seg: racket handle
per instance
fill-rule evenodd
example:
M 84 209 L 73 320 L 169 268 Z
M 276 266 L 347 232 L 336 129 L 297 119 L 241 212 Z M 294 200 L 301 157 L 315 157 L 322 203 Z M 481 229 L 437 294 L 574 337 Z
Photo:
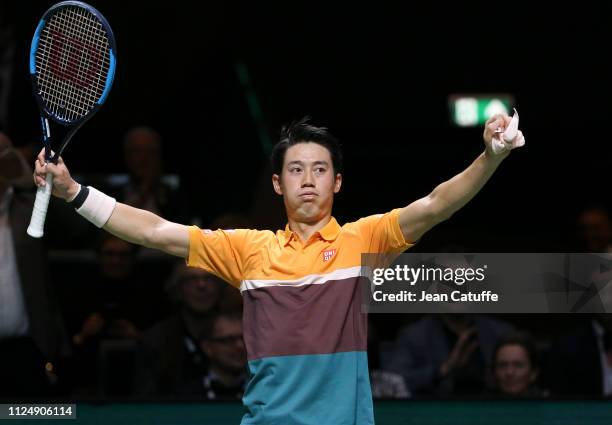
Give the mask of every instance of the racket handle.
M 48 173 L 46 177 L 46 186 L 38 187 L 35 201 L 29 226 L 27 230 L 27 234 L 35 238 L 39 238 L 43 236 L 44 230 L 44 225 L 53 185 L 53 174 Z

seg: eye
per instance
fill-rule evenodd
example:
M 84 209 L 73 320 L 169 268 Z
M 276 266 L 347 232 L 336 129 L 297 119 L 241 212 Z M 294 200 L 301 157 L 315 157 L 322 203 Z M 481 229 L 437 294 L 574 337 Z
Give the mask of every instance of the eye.
M 292 173 L 296 173 L 301 172 L 301 168 L 299 167 L 292 167 L 288 170 Z
M 320 173 L 320 174 L 325 172 L 326 170 L 326 168 L 322 167 L 317 167 L 315 170 L 315 172 Z

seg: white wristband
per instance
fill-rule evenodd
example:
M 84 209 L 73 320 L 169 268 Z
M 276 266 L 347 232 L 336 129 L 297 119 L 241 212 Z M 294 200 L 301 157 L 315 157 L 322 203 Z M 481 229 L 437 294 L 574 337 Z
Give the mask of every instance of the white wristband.
M 105 194 L 90 186 L 89 187 L 89 193 L 81 207 L 76 210 L 79 214 L 95 225 L 99 228 L 103 227 L 109 219 L 115 207 L 116 203 L 115 199 Z

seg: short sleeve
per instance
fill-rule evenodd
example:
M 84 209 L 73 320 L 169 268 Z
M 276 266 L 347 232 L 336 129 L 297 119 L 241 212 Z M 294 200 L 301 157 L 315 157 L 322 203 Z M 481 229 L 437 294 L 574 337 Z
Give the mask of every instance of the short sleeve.
M 201 229 L 192 225 L 189 229 L 189 252 L 187 260 L 187 266 L 201 268 L 221 278 L 235 287 L 239 288 L 244 275 L 244 262 L 246 254 L 246 249 L 253 234 L 258 231 L 244 229 L 226 230 L 215 230 Z
M 363 218 L 354 223 L 362 237 L 363 244 L 362 251 L 372 253 L 394 253 L 398 254 L 415 245 L 407 242 L 406 242 L 399 224 L 399 214 L 401 209 L 397 208 L 387 213 L 374 215 Z

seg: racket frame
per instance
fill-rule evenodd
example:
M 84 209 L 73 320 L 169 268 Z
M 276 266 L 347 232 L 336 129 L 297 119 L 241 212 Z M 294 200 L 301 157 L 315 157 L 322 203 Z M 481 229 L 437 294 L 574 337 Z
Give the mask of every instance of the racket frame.
M 56 163 L 68 143 L 81 126 L 91 118 L 105 102 L 114 81 L 116 66 L 116 44 L 114 35 L 108 22 L 98 10 L 84 2 L 76 1 L 63 1 L 50 7 L 41 18 L 36 29 L 31 43 L 29 71 L 35 99 L 39 107 L 45 152 L 45 161 Z M 73 6 L 85 9 L 97 18 L 106 33 L 109 45 L 109 67 L 106 77 L 105 86 L 102 94 L 93 107 L 83 116 L 74 120 L 69 120 L 59 117 L 49 110 L 39 93 L 41 91 L 36 78 L 36 53 L 40 40 L 40 35 L 48 19 L 60 9 Z M 32 237 L 39 238 L 43 236 L 45 219 L 52 190 L 53 179 L 51 174 L 47 174 L 46 185 L 38 188 L 31 220 L 27 232 Z M 51 143 L 52 138 L 50 131 L 49 120 L 66 127 L 71 127 L 64 136 L 62 143 L 56 152 L 52 154 Z
M 100 12 L 90 5 L 80 1 L 69 0 L 58 3 L 50 7 L 41 18 L 38 24 L 33 37 L 30 50 L 30 61 L 29 65 L 30 77 L 37 104 L 41 113 L 41 123 L 43 134 L 43 141 L 45 148 L 45 155 L 47 162 L 51 161 L 55 164 L 68 143 L 81 126 L 91 118 L 105 102 L 113 83 L 116 69 L 116 44 L 114 34 L 108 22 Z M 59 117 L 49 110 L 44 101 L 39 94 L 40 90 L 36 76 L 36 51 L 38 47 L 40 38 L 40 34 L 47 20 L 59 10 L 70 6 L 74 6 L 82 8 L 93 14 L 98 19 L 107 35 L 109 46 L 109 68 L 106 79 L 104 91 L 93 108 L 86 115 L 75 120 L 67 120 Z M 49 119 L 56 123 L 66 127 L 72 127 L 65 136 L 61 145 L 57 151 L 53 154 L 51 152 L 51 136 L 49 126 L 47 120 Z

